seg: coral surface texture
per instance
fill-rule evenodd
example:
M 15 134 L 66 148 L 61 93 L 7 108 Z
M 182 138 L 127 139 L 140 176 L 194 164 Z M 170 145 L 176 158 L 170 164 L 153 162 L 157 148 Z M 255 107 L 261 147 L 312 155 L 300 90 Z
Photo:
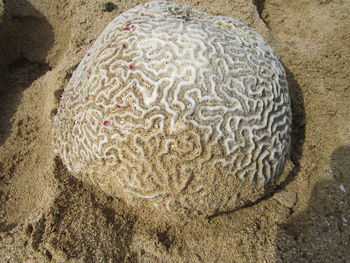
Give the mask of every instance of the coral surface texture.
M 244 24 L 231 18 L 211 15 L 175 3 L 164 1 L 153 1 L 133 8 L 114 19 L 104 30 L 86 54 L 72 76 L 62 95 L 57 115 L 53 119 L 56 151 L 69 171 L 101 188 L 108 193 L 122 198 L 132 205 L 147 205 L 165 211 L 174 212 L 180 209 L 206 215 L 238 208 L 261 197 L 268 189 L 274 186 L 289 156 L 291 115 L 289 92 L 284 69 L 273 51 L 262 37 Z

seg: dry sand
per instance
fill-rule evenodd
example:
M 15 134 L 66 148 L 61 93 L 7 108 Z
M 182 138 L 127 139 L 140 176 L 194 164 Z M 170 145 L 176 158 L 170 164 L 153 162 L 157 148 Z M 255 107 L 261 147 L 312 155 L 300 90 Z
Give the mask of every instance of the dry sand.
M 176 225 L 156 221 L 152 215 L 135 211 L 116 198 L 108 196 L 95 187 L 81 182 L 71 176 L 54 156 L 52 146 L 51 121 L 61 92 L 81 58 L 109 21 L 122 12 L 143 1 L 114 0 L 116 8 L 110 12 L 105 10 L 105 1 L 73 0 L 7 0 L 5 10 L 0 26 L 0 262 L 270 262 L 332 262 L 350 263 L 350 39 L 350 0 L 263 0 L 259 1 L 237 0 L 178 1 L 212 14 L 230 16 L 242 20 L 264 36 L 280 57 L 287 71 L 293 106 L 293 136 L 292 159 L 296 167 L 275 193 L 244 209 L 206 219 L 200 219 Z

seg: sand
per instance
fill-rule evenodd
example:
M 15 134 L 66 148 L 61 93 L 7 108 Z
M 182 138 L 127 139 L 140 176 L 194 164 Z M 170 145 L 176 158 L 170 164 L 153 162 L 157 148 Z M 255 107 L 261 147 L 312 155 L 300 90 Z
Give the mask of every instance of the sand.
M 350 2 L 345 0 L 280 0 L 250 1 L 244 0 L 178 1 L 212 14 L 230 16 L 241 20 L 263 35 L 279 56 L 287 70 L 293 109 L 292 160 L 296 166 L 283 184 L 272 194 L 245 208 L 208 218 L 185 221 L 179 224 L 169 223 L 146 211 L 139 212 L 125 205 L 122 200 L 107 195 L 95 187 L 81 182 L 70 174 L 53 154 L 51 123 L 62 90 L 85 53 L 109 21 L 122 12 L 143 1 L 114 1 L 114 6 L 105 6 L 106 1 L 66 0 L 54 2 L 47 0 L 18 0 L 6 2 L 0 26 L 0 262 L 265 262 L 350 262 L 350 65 Z
M 4 4 L 2 0 L 0 2 L 0 23 L 2 19 L 2 15 L 3 16 L 5 10 L 4 9 Z

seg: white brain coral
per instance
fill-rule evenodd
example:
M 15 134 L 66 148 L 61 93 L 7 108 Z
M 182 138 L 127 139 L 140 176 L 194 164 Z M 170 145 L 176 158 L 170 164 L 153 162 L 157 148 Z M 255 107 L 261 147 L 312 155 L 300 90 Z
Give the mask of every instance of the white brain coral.
M 289 152 L 291 117 L 290 98 L 284 69 L 272 50 L 261 36 L 244 24 L 231 18 L 211 15 L 169 1 L 154 1 L 133 8 L 114 19 L 103 31 L 81 62 L 65 89 L 54 121 L 55 147 L 58 154 L 71 172 L 94 183 L 110 194 L 124 198 L 129 204 L 156 205 L 160 209 L 173 211 L 178 207 L 208 215 L 215 212 L 237 208 L 262 196 L 267 185 L 273 185 L 281 170 Z

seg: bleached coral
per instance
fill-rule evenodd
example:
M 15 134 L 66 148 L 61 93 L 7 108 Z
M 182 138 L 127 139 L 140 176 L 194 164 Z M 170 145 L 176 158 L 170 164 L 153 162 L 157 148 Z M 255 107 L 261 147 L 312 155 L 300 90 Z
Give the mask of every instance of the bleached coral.
M 169 1 L 154 1 L 133 8 L 117 17 L 106 27 L 78 66 L 63 93 L 57 115 L 54 119 L 55 147 L 58 154 L 71 172 L 89 180 L 109 193 L 123 198 L 130 204 L 155 204 L 162 209 L 169 210 L 180 207 L 209 214 L 219 210 L 233 209 L 255 200 L 264 194 L 264 185 L 273 185 L 282 168 L 289 151 L 291 118 L 290 98 L 284 69 L 272 50 L 261 36 L 244 24 L 231 18 L 211 15 Z

